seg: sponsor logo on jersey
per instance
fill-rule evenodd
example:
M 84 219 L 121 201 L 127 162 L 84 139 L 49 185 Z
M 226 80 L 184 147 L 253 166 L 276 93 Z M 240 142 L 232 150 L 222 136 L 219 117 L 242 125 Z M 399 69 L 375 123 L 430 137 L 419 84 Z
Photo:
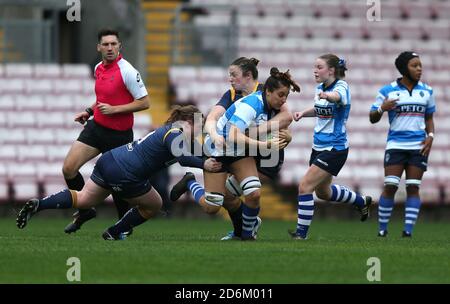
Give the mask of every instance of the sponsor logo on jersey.
M 401 113 L 421 113 L 421 114 L 425 113 L 426 109 L 427 108 L 423 105 L 413 104 L 404 104 L 397 106 L 396 111 L 396 112 Z
M 333 116 L 333 107 L 331 106 L 317 106 L 316 104 L 315 108 L 316 116 L 320 118 L 332 118 Z

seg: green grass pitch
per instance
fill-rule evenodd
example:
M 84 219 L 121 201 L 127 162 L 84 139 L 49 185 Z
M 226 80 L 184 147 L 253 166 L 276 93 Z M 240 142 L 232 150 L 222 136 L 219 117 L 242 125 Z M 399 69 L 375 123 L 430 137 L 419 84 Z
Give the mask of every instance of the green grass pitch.
M 295 227 L 295 223 L 264 220 L 257 242 L 218 241 L 231 226 L 224 220 L 202 219 L 198 220 L 160 219 L 152 220 L 137 228 L 132 236 L 125 241 L 107 242 L 101 238 L 102 231 L 113 223 L 113 219 L 96 219 L 91 221 L 75 234 L 67 235 L 62 231 L 68 219 L 37 217 L 23 230 L 16 229 L 14 218 L 0 218 L 0 283 L 67 283 L 66 273 L 69 268 L 66 264 L 68 257 L 78 257 L 81 262 L 81 283 L 370 283 L 366 276 L 368 269 L 367 260 L 370 256 L 380 258 L 381 283 L 450 283 L 450 223 L 418 222 L 413 239 L 401 239 L 402 224 L 398 222 L 391 223 L 388 238 L 384 239 L 376 237 L 377 224 L 374 218 L 363 224 L 357 221 L 315 220 L 310 230 L 310 239 L 303 241 L 290 240 L 286 230 Z

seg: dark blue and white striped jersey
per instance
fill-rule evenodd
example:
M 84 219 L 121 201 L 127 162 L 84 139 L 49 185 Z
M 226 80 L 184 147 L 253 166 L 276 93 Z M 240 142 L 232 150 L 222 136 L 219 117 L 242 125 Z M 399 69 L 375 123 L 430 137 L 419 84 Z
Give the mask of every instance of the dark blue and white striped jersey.
M 216 130 L 218 134 L 223 136 L 227 141 L 229 138 L 229 130 L 232 125 L 236 126 L 244 134 L 245 130 L 252 126 L 256 126 L 268 120 L 269 110 L 265 96 L 261 91 L 257 91 L 234 102 L 218 120 L 216 126 Z M 245 151 L 244 147 L 237 147 L 233 144 L 229 144 L 225 152 L 225 155 L 234 155 L 236 156 L 243 155 Z M 224 151 L 220 150 L 221 151 L 216 150 L 210 139 L 209 135 L 207 135 L 205 142 L 212 156 L 224 156 Z

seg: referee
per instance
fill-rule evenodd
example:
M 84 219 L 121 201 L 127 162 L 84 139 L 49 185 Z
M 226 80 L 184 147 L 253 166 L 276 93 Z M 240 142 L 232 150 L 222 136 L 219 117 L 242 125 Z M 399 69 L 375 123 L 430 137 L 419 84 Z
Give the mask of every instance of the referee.
M 72 145 L 64 161 L 62 172 L 69 189 L 80 191 L 85 184 L 79 169 L 87 162 L 100 154 L 133 141 L 133 112 L 149 109 L 149 100 L 147 91 L 138 71 L 120 55 L 121 44 L 118 31 L 103 29 L 98 34 L 97 51 L 101 53 L 102 61 L 96 65 L 94 70 L 95 78 L 95 87 L 96 101 L 83 112 L 76 114 L 75 121 L 85 125 L 77 140 Z M 82 224 L 96 216 L 96 210 L 92 208 L 83 210 L 79 209 L 75 214 L 73 222 L 66 226 L 64 232 L 71 233 L 79 230 Z M 117 209 L 119 220 L 129 209 L 128 203 L 113 194 L 114 203 Z M 92 115 L 94 119 L 89 119 Z

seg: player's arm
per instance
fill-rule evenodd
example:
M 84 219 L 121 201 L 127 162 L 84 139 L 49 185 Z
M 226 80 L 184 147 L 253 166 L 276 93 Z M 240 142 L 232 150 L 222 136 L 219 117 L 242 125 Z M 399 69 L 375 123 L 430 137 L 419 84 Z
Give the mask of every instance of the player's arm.
M 260 124 L 257 128 L 258 128 L 258 132 L 261 136 L 261 134 L 266 134 L 272 131 L 276 131 L 284 129 L 287 129 L 290 124 L 291 124 L 293 120 L 293 116 L 289 110 L 288 106 L 285 103 L 280 109 L 279 113 L 278 113 L 268 121 Z M 252 134 L 251 131 L 250 134 Z
M 433 142 L 434 138 L 434 126 L 433 113 L 430 113 L 425 115 L 425 129 L 427 133 L 427 137 L 425 139 L 422 143 L 423 146 L 420 152 L 421 152 L 422 155 L 427 156 L 429 155 Z
M 318 94 L 319 99 L 324 99 L 328 101 L 329 102 L 344 105 L 346 105 L 348 102 L 347 98 L 348 88 L 347 84 L 342 83 L 338 82 L 332 91 L 323 92 L 323 91 Z
M 341 96 L 337 91 L 334 91 L 330 92 L 320 92 L 318 95 L 319 98 L 321 99 L 325 99 L 330 102 L 335 103 L 339 103 L 341 100 Z
M 218 172 L 220 171 L 222 167 L 222 163 L 221 163 L 217 161 L 213 158 L 209 158 L 205 160 L 204 161 L 201 157 L 193 156 L 181 156 L 176 158 L 180 165 L 186 167 L 193 167 L 202 169 L 211 172 Z
M 220 171 L 222 167 L 221 163 L 212 158 L 205 160 L 201 157 L 197 156 L 193 156 L 185 147 L 185 139 L 182 132 L 178 129 L 173 129 L 168 132 L 163 138 L 164 144 L 167 148 L 175 157 L 175 159 L 181 166 L 198 168 L 203 169 L 207 171 L 214 172 Z
M 260 141 L 249 137 L 242 133 L 240 129 L 234 125 L 230 126 L 229 136 L 230 140 L 238 145 L 238 146 L 264 150 L 269 149 L 273 149 L 277 150 L 281 149 L 286 146 L 286 141 L 277 137 L 273 138 L 267 141 Z
M 315 117 L 316 115 L 315 109 L 314 106 L 303 111 L 295 112 L 294 112 L 293 116 L 295 121 L 299 121 L 301 118 L 306 117 Z
M 230 118 L 228 123 L 230 124 L 229 135 L 229 139 L 234 143 L 241 147 L 256 148 L 265 149 L 269 149 L 273 148 L 279 150 L 281 144 L 285 144 L 285 142 L 281 143 L 280 137 L 275 137 L 268 141 L 260 141 L 256 139 L 248 137 L 244 133 L 249 127 L 252 121 L 254 121 L 257 115 L 258 101 L 255 99 L 250 99 L 243 102 L 239 103 L 236 107 L 235 113 Z
M 204 130 L 210 135 L 212 140 L 215 145 L 219 148 L 223 146 L 225 142 L 223 136 L 219 135 L 216 130 L 216 125 L 219 118 L 225 113 L 227 108 L 232 105 L 231 96 L 231 90 L 227 90 L 221 98 L 212 109 L 208 115 L 206 120 Z
M 206 119 L 204 128 L 207 133 L 210 134 L 212 141 L 217 145 L 223 145 L 224 141 L 223 136 L 219 135 L 216 130 L 216 128 L 217 120 L 224 114 L 226 110 L 223 106 L 219 105 L 215 105 L 212 109 L 208 115 Z

